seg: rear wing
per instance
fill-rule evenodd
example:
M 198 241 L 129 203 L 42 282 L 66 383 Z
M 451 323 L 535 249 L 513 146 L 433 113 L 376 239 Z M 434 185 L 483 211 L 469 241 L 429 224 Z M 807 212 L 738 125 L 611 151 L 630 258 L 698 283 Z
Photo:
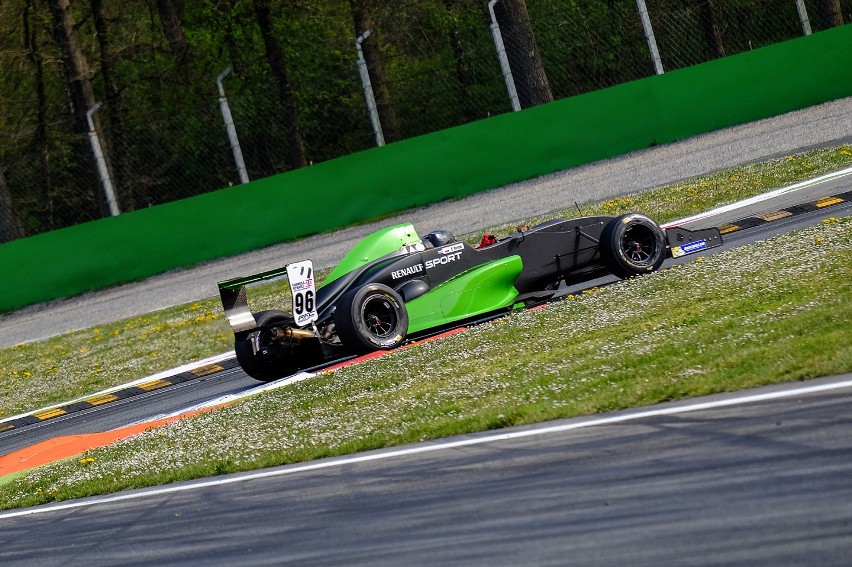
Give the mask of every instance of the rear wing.
M 720 246 L 722 245 L 722 239 L 720 231 L 717 227 L 692 231 L 684 228 L 676 226 L 665 230 L 667 241 L 670 251 L 671 257 L 676 258 L 696 253 Z
M 284 267 L 248 276 L 219 281 L 218 288 L 224 312 L 229 323 L 235 333 L 250 331 L 257 328 L 257 322 L 249 306 L 246 289 L 247 285 L 283 277 L 287 277 L 292 297 L 292 312 L 296 326 L 303 327 L 316 321 L 318 316 L 316 309 L 316 293 L 312 262 L 308 260 L 289 264 Z
M 248 304 L 246 286 L 253 283 L 279 278 L 287 274 L 286 266 L 278 269 L 244 277 L 230 279 L 218 282 L 219 293 L 226 318 L 235 333 L 253 330 L 258 326 Z

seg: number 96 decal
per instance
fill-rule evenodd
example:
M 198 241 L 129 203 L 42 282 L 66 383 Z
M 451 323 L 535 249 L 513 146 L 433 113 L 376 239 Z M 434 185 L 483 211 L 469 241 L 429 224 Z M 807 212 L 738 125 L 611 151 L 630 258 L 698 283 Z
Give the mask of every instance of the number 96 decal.
M 297 326 L 302 327 L 317 320 L 318 316 L 316 309 L 316 291 L 312 263 L 309 259 L 287 265 L 287 273 L 292 296 L 292 313 Z

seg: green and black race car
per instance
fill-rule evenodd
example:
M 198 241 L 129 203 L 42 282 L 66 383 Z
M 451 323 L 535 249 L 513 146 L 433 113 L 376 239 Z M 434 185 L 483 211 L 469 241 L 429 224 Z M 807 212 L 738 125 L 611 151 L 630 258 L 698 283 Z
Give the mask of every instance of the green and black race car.
M 448 231 L 438 230 L 420 238 L 411 224 L 395 225 L 374 233 L 361 240 L 328 275 L 317 290 L 311 260 L 297 262 L 270 272 L 218 282 L 224 310 L 235 335 L 235 351 L 238 362 L 248 375 L 266 382 L 333 360 L 369 351 L 393 349 L 407 340 L 436 330 L 550 300 L 562 283 L 573 284 L 609 273 L 625 278 L 658 270 L 667 255 L 681 256 L 721 245 L 719 229 L 690 231 L 677 227 L 664 230 L 647 216 L 635 213 L 615 217 L 601 216 L 549 221 L 531 228 L 521 227 L 518 232 L 499 240 L 486 233 L 478 248 L 456 240 Z M 287 275 L 292 293 L 292 311 L 271 310 L 252 313 L 247 302 L 246 285 Z

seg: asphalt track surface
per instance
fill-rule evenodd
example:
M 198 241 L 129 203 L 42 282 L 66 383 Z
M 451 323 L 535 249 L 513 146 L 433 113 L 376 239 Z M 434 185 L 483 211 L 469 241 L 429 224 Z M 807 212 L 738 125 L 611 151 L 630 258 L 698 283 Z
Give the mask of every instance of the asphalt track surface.
M 731 167 L 820 147 L 852 142 L 852 101 L 850 97 L 784 115 L 699 136 L 675 143 L 656 147 L 477 194 L 463 200 L 446 202 L 408 212 L 394 218 L 280 245 L 170 273 L 112 289 L 29 307 L 0 317 L 0 348 L 123 319 L 167 307 L 217 295 L 216 281 L 282 267 L 287 262 L 310 257 L 317 268 L 333 266 L 357 240 L 379 228 L 396 222 L 411 221 L 422 234 L 435 229 L 447 229 L 456 234 L 464 234 L 490 226 L 513 222 L 581 203 L 623 195 Z
M 453 438 L 454 446 L 442 441 L 336 459 L 263 471 L 74 502 L 71 508 L 44 507 L 0 515 L 0 564 L 7 565 L 312 565 L 684 565 L 847 565 L 852 547 L 852 439 L 851 435 L 852 375 L 837 377 L 601 415 Z M 806 387 L 833 385 L 835 390 L 736 403 L 743 396 L 763 397 Z
M 40 421 L 33 418 L 27 418 L 35 423 L 24 425 L 13 420 L 14 428 L 6 431 L 0 421 L 0 455 L 5 455 L 50 439 L 66 436 L 100 432 L 181 412 L 205 402 L 227 396 L 247 395 L 263 385 L 247 376 L 237 367 L 223 362 L 224 370 L 165 387 L 144 391 L 131 386 L 128 397 L 120 395 L 116 401 L 82 409 L 72 404 L 63 406 L 68 411 L 62 416 L 53 411 L 44 412 L 49 416 Z M 843 203 L 801 214 L 778 218 L 770 222 L 759 221 L 758 225 L 724 235 L 724 245 L 709 252 L 715 253 L 818 223 L 831 216 L 847 216 L 852 214 L 852 197 Z M 790 208 L 800 203 L 813 202 L 825 194 L 842 194 L 852 191 L 852 174 L 840 178 L 816 184 L 797 192 L 794 196 L 786 195 L 697 222 L 706 227 L 748 218 L 761 212 L 776 211 L 783 206 Z M 619 281 L 614 276 L 608 276 L 563 289 L 561 294 L 576 293 L 586 288 L 606 285 Z M 692 261 L 695 256 L 687 256 L 676 260 L 670 259 L 663 264 L 663 270 L 673 264 Z
M 666 415 L 573 431 L 329 467 L 318 471 L 305 471 L 242 479 L 240 474 L 221 478 L 240 480 L 231 484 L 180 483 L 178 492 L 131 491 L 133 498 L 19 517 L 0 514 L 0 565 L 139 564 L 470 564 L 647 565 L 802 564 L 845 565 L 852 550 L 852 491 L 848 407 L 852 394 L 848 389 L 679 415 Z M 66 313 L 73 329 L 79 313 L 92 317 L 91 297 L 41 306 L 0 319 L 0 326 L 29 319 L 52 333 Z M 109 414 L 124 423 L 136 413 L 143 418 L 153 410 L 147 403 L 104 407 L 75 419 L 51 421 L 43 426 L 88 427 Z M 185 391 L 197 400 L 197 385 L 222 379 L 233 392 L 257 385 L 235 370 L 200 379 Z M 848 141 L 849 100 L 822 106 L 844 133 L 825 143 Z M 144 298 L 143 289 L 126 286 L 97 295 L 96 304 L 119 305 L 127 294 Z M 183 405 L 177 390 L 151 393 L 151 398 L 176 407 Z M 786 219 L 763 228 L 771 233 L 787 232 L 797 221 Z M 727 238 L 726 246 L 733 246 L 751 230 Z M 349 236 L 338 244 L 345 246 L 358 236 Z

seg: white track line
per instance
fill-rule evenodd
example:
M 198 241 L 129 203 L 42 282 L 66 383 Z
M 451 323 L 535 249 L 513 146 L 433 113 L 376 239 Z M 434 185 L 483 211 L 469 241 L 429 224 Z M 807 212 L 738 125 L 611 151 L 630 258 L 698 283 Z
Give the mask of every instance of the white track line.
M 200 481 L 193 481 L 157 488 L 140 490 L 103 497 L 24 509 L 0 514 L 0 520 L 125 501 L 226 485 L 259 479 L 277 477 L 373 461 L 383 460 L 482 444 L 565 432 L 580 429 L 639 420 L 646 418 L 689 413 L 703 410 L 723 408 L 765 401 L 788 398 L 852 387 L 852 374 L 848 378 L 839 382 L 800 387 L 792 389 L 754 394 L 747 394 L 719 400 L 692 403 L 629 413 L 621 412 L 602 417 L 589 419 L 577 418 L 561 425 L 547 426 L 427 444 L 420 444 L 396 450 L 379 450 L 349 457 L 325 459 L 302 465 L 294 465 L 248 473 L 239 473 L 229 476 Z
M 247 398 L 258 394 L 264 392 L 290 385 L 316 376 L 316 373 L 301 372 L 300 373 L 237 393 L 224 395 L 168 414 L 164 414 L 151 418 L 146 418 L 130 425 L 155 421 L 179 416 L 191 412 L 212 408 Z
M 69 405 L 95 397 L 108 394 L 154 380 L 162 379 L 205 366 L 218 363 L 235 357 L 234 353 L 232 351 L 195 362 L 186 364 L 176 368 L 164 371 L 123 384 L 112 387 L 71 400 L 55 404 L 14 416 L 3 418 L 0 423 L 2 423 L 34 414 Z
M 733 203 L 695 215 L 661 225 L 661 227 L 665 229 L 708 218 L 768 200 L 778 196 L 793 192 L 824 182 L 829 181 L 843 177 L 852 173 L 852 167 L 848 168 L 807 180 L 771 191 L 760 195 Z

